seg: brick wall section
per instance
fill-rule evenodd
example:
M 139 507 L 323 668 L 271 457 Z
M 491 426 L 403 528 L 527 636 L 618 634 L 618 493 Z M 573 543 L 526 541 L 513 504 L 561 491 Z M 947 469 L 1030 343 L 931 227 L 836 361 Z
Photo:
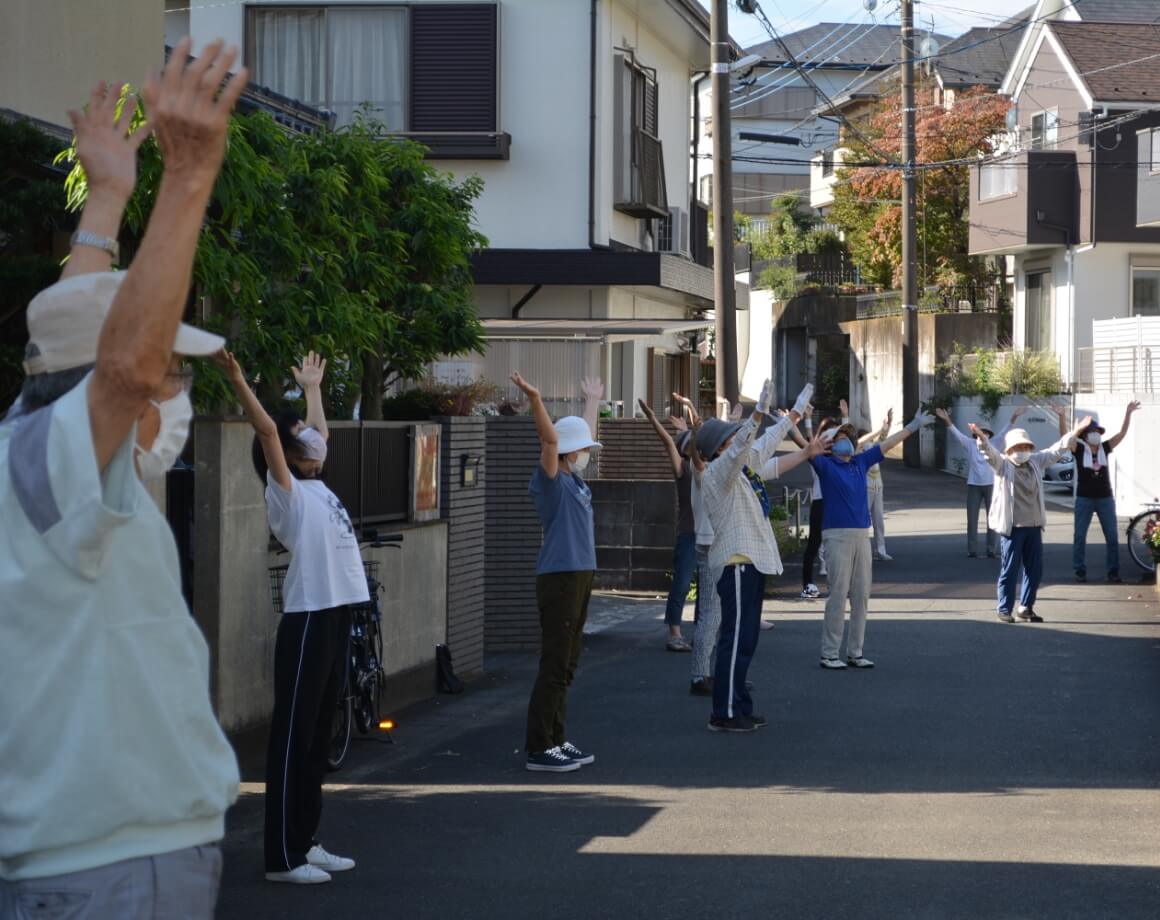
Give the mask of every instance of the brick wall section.
M 442 427 L 441 446 L 441 517 L 448 522 L 447 621 L 447 644 L 451 651 L 457 675 L 467 680 L 482 673 L 484 648 L 485 541 L 487 464 L 486 459 L 486 422 L 482 417 L 438 418 Z M 461 457 L 465 454 L 484 458 L 476 469 L 477 479 L 474 487 L 463 487 L 461 475 Z
M 486 445 L 488 472 L 486 490 L 486 530 L 484 600 L 484 642 L 488 652 L 539 648 L 540 638 L 539 621 L 535 598 L 535 567 L 542 537 L 539 521 L 528 490 L 529 480 L 539 459 L 540 449 L 533 418 L 525 416 L 501 417 L 486 419 Z
M 593 493 L 597 558 L 596 588 L 667 593 L 670 586 L 677 513 L 676 489 L 671 477 L 667 480 L 596 480 L 589 483 Z
M 597 453 L 598 478 L 614 480 L 672 480 L 672 468 L 668 452 L 648 420 L 629 418 L 607 418 L 599 420 L 597 439 L 603 444 L 603 449 Z M 666 418 L 664 423 L 670 434 L 675 437 L 676 432 Z

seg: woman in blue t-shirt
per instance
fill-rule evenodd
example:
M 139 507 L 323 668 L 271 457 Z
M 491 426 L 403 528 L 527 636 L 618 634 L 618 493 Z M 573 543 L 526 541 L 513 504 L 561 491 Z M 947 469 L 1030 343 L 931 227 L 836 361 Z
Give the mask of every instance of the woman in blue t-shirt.
M 529 703 L 526 740 L 527 770 L 539 772 L 570 772 L 595 761 L 595 757 L 568 742 L 565 728 L 566 696 L 577 667 L 596 565 L 592 495 L 581 474 L 589 462 L 591 449 L 602 446 L 593 439 L 588 421 L 575 415 L 562 418 L 553 425 L 538 390 L 515 372 L 510 380 L 527 395 L 541 444 L 540 461 L 531 478 L 529 487 L 543 528 L 543 542 L 537 564 L 536 594 L 542 633 L 540 666 Z

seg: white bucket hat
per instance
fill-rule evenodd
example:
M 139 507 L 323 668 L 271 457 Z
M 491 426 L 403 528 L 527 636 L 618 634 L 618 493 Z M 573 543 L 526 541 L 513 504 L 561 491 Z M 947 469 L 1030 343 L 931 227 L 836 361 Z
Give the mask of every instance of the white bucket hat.
M 26 309 L 29 340 L 25 355 L 24 370 L 29 375 L 57 372 L 95 363 L 100 332 L 126 272 L 100 272 L 74 276 L 58 282 L 39 292 Z M 226 345 L 222 337 L 181 323 L 172 350 L 179 355 L 204 356 L 215 354 Z
M 1007 434 L 1005 440 L 1005 450 L 1009 451 L 1015 447 L 1024 446 L 1035 448 L 1035 444 L 1024 428 L 1013 428 Z
M 575 416 L 568 416 L 558 420 L 554 426 L 558 439 L 557 452 L 562 455 L 586 449 L 598 449 L 602 447 L 600 443 L 593 440 L 589 426 L 583 418 Z
M 325 462 L 328 454 L 327 442 L 320 432 L 313 428 L 305 428 L 297 435 L 298 441 L 302 444 L 304 456 L 309 460 Z

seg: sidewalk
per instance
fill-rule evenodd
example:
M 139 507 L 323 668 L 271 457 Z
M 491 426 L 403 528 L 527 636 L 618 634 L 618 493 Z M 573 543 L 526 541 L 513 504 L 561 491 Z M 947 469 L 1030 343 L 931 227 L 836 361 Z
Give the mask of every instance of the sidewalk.
M 220 918 L 385 916 L 395 918 L 655 917 L 906 918 L 1156 917 L 1160 907 L 1160 609 L 1152 586 L 1073 583 L 1070 566 L 1070 514 L 1051 510 L 1041 625 L 1003 625 L 993 616 L 995 560 L 966 559 L 962 481 L 890 465 L 885 471 L 888 545 L 895 562 L 877 563 L 865 653 L 879 664 L 870 672 L 824 672 L 817 664 L 823 602 L 799 600 L 796 572 L 782 577 L 764 612 L 776 629 L 763 633 L 751 673 L 758 710 L 771 724 L 754 735 L 726 736 L 706 732 L 707 700 L 687 695 L 689 656 L 664 651 L 663 600 L 598 597 L 568 715 L 574 741 L 597 754 L 597 764 L 556 778 L 523 770 L 523 719 L 536 664 L 534 654 L 490 658 L 488 674 L 461 697 L 444 697 L 400 714 L 395 746 L 356 740 L 349 762 L 326 792 L 321 842 L 360 861 L 357 869 L 315 889 L 275 886 L 262 881 L 261 786 L 249 784 L 229 820 Z M 1089 568 L 1103 553 L 1094 528 Z

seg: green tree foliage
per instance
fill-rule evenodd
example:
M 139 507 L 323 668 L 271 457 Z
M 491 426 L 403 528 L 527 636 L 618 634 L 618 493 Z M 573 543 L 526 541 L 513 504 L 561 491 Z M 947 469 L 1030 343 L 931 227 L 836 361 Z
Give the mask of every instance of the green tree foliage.
M 53 255 L 53 236 L 72 227 L 73 219 L 67 212 L 59 174 L 50 166 L 62 145 L 26 120 L 11 122 L 0 119 L 0 414 L 15 400 L 23 379 L 22 359 L 27 336 L 24 313 L 29 300 L 40 290 L 54 282 L 60 274 L 60 265 Z
M 958 284 L 986 273 L 981 260 L 968 257 L 969 183 L 968 161 L 992 151 L 992 138 L 1002 131 L 1009 101 L 978 86 L 959 94 L 950 110 L 935 103 L 929 85 L 916 92 L 916 157 L 918 164 L 963 161 L 921 171 L 917 179 L 920 284 Z M 857 165 L 881 162 L 880 151 L 898 162 L 901 151 L 901 95 L 897 90 L 879 102 L 860 129 L 876 149 L 872 150 L 861 138 L 849 136 L 843 141 L 850 152 L 845 161 L 853 165 L 839 168 L 830 219 L 843 228 L 854 259 L 866 281 L 895 286 L 901 281 L 901 169 Z
M 473 204 L 483 188 L 477 177 L 460 182 L 428 165 L 421 145 L 392 136 L 365 110 L 350 125 L 332 132 L 292 136 L 261 111 L 233 117 L 227 156 L 213 194 L 194 265 L 200 324 L 225 334 L 265 400 L 274 401 L 294 385 L 288 369 L 309 348 L 328 356 L 328 411 L 335 416 L 348 416 L 361 395 L 363 418 L 380 418 L 384 386 L 398 377 L 419 377 L 426 363 L 444 354 L 458 354 L 482 348 L 482 330 L 471 299 L 470 254 L 487 241 L 472 228 Z M 163 169 L 157 145 L 151 140 L 141 148 L 138 189 L 126 213 L 127 229 L 136 238 L 144 231 Z M 199 376 L 197 403 L 203 409 L 231 399 L 224 378 L 208 370 Z M 77 162 L 67 182 L 71 206 L 80 207 L 86 192 L 83 171 Z

